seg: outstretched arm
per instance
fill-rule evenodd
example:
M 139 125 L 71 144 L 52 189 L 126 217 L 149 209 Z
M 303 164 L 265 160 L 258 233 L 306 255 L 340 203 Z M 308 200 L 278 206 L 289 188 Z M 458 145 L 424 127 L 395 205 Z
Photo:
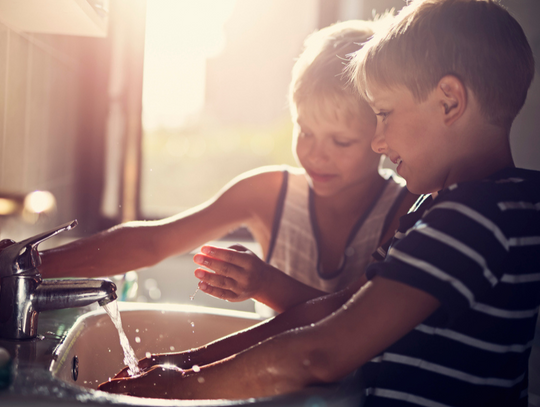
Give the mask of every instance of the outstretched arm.
M 131 379 L 117 379 L 101 385 L 99 389 L 116 393 L 129 393 L 138 396 L 180 398 L 222 398 L 235 399 L 268 396 L 296 391 L 310 385 L 337 381 L 365 363 L 410 331 L 439 307 L 439 301 L 429 294 L 399 282 L 376 276 L 336 312 L 313 325 L 287 331 L 232 357 L 194 370 L 182 371 L 156 367 L 144 375 Z
M 187 252 L 211 240 L 219 238 L 241 225 L 251 226 L 256 219 L 260 223 L 261 213 L 273 215 L 274 206 L 281 186 L 282 171 L 268 171 L 246 173 L 225 186 L 217 197 L 197 207 L 174 216 L 156 221 L 136 221 L 118 225 L 108 230 L 41 253 L 42 261 L 40 268 L 43 277 L 94 277 L 114 275 L 154 265 L 168 257 Z

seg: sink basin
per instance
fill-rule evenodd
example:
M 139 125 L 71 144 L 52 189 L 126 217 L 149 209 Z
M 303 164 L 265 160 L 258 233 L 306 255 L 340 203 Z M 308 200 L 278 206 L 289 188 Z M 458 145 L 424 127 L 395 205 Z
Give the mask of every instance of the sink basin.
M 147 352 L 158 353 L 180 351 L 199 346 L 236 331 L 241 330 L 260 322 L 261 318 L 255 313 L 195 306 L 134 303 L 119 302 L 119 307 L 123 328 L 138 359 L 144 358 Z M 69 332 L 66 338 L 57 349 L 50 370 L 55 377 L 65 382 L 91 389 L 96 389 L 99 383 L 106 381 L 124 367 L 123 356 L 118 333 L 109 316 L 102 309 L 88 313 L 79 318 Z M 75 358 L 78 369 L 73 369 Z

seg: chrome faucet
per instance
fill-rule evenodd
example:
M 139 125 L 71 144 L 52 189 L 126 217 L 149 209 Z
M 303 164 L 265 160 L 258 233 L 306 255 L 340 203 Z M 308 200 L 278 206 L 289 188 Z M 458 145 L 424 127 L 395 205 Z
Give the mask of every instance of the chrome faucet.
M 41 259 L 37 248 L 40 243 L 64 231 L 74 228 L 78 223 L 74 220 L 47 232 L 40 234 L 17 243 L 10 239 L 0 240 L 0 338 L 7 339 L 31 339 L 36 337 L 37 333 L 38 313 L 43 311 L 84 306 L 97 302 L 101 306 L 117 299 L 115 284 L 106 279 L 61 279 L 57 280 L 43 279 L 38 269 L 41 264 Z

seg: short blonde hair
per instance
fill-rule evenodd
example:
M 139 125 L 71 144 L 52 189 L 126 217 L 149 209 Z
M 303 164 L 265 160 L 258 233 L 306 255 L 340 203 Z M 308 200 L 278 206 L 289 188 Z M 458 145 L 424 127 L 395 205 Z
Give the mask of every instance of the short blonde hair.
M 306 38 L 303 51 L 295 63 L 292 73 L 292 79 L 289 89 L 289 104 L 293 118 L 297 118 L 297 109 L 300 104 L 308 104 L 310 108 L 317 109 L 317 114 L 335 114 L 339 111 L 349 117 L 357 114 L 359 106 L 366 103 L 344 74 L 344 70 L 353 53 L 360 49 L 364 43 L 373 35 L 374 21 L 351 20 L 343 22 L 339 22 L 315 32 Z
M 367 82 L 386 87 L 405 86 L 413 95 L 417 102 L 424 101 L 443 76 L 454 75 L 475 95 L 488 122 L 508 129 L 524 104 L 534 73 L 534 61 L 531 49 L 520 25 L 503 7 L 493 0 L 413 0 L 409 5 L 405 6 L 386 29 L 379 29 L 376 35 L 358 52 L 350 66 L 350 74 L 360 92 L 365 92 Z

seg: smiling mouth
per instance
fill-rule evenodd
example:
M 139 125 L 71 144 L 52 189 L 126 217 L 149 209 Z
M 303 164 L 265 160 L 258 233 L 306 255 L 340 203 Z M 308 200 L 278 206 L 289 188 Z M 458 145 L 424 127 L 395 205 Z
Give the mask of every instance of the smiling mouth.
M 329 181 L 335 177 L 336 177 L 336 175 L 330 174 L 324 174 L 318 173 L 311 171 L 308 170 L 307 172 L 310 177 L 313 181 L 320 182 L 325 182 Z

